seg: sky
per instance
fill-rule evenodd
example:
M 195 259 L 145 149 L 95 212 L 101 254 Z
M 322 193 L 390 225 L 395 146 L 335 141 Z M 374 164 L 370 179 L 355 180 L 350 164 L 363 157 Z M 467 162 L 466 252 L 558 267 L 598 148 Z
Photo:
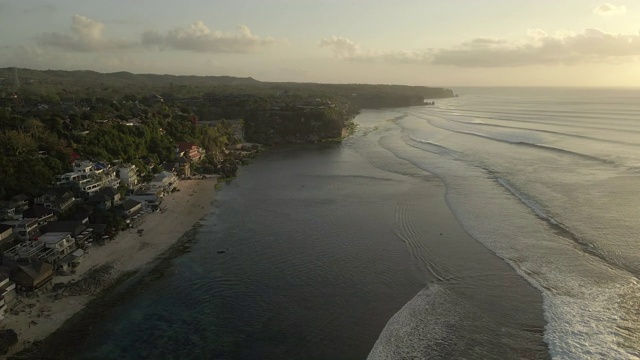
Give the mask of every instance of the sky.
M 435 86 L 553 86 L 623 87 L 640 85 L 640 0 L 616 0 L 612 3 L 584 0 L 321 0 L 59 0 L 54 1 L 0 0 L 0 67 L 170 74 L 181 75 L 224 75 L 254 78 L 263 81 L 395 84 Z

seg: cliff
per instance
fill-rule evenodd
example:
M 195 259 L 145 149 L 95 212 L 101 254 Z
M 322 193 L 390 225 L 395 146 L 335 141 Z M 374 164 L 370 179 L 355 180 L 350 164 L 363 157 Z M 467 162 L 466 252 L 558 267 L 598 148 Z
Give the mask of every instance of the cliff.
M 340 138 L 343 134 L 343 130 L 351 118 L 344 111 L 328 108 L 317 108 L 315 109 L 281 110 L 262 111 L 249 113 L 245 118 L 245 136 L 248 141 L 266 144 L 271 144 L 287 142 L 311 142 L 326 139 Z

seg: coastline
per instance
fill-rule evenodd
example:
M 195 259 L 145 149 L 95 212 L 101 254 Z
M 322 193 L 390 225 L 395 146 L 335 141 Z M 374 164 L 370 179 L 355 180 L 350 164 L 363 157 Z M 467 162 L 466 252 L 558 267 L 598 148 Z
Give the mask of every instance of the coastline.
M 158 259 L 196 225 L 198 221 L 210 211 L 215 192 L 216 178 L 208 178 L 200 180 L 181 180 L 178 187 L 180 191 L 169 194 L 164 198 L 163 205 L 167 211 L 147 214 L 136 228 L 123 231 L 113 240 L 103 246 L 94 246 L 89 249 L 76 270 L 76 274 L 71 276 L 55 276 L 53 282 L 77 283 L 82 279 L 86 279 L 92 271 L 102 271 L 106 274 L 97 285 L 84 287 L 79 295 L 66 295 L 58 299 L 52 291 L 32 299 L 20 298 L 25 304 L 22 311 L 18 315 L 8 314 L 3 322 L 3 328 L 15 330 L 18 335 L 18 342 L 1 359 L 11 356 L 30 346 L 31 342 L 43 340 L 58 329 L 68 320 L 86 307 L 89 302 L 101 296 L 103 290 L 108 289 L 118 282 Z M 137 229 L 144 229 L 143 235 L 138 235 Z

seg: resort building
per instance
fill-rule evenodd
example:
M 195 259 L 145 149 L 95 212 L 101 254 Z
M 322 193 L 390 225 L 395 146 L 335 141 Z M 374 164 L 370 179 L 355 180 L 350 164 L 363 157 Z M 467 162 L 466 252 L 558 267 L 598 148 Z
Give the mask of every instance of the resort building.
M 184 156 L 184 157 L 188 159 L 192 162 L 198 162 L 203 159 L 206 151 L 192 142 L 177 142 L 176 145 L 176 155 L 180 157 Z
M 10 269 L 15 269 L 20 265 L 25 265 L 35 261 L 45 260 L 54 253 L 51 249 L 46 249 L 44 243 L 36 241 L 28 241 L 19 244 L 3 252 L 2 259 L 2 264 Z
M 149 183 L 150 187 L 164 190 L 165 192 L 169 192 L 177 187 L 178 179 L 175 174 L 170 172 L 164 171 L 154 177 L 154 179 Z
M 74 164 L 74 172 L 64 174 L 57 176 L 57 184 L 71 187 L 79 198 L 86 199 L 97 193 L 102 188 L 108 186 L 117 188 L 120 183 L 120 179 L 115 176 L 115 171 L 105 164 L 101 163 L 92 163 L 88 161 L 77 162 L 77 160 Z
M 126 186 L 130 189 L 134 189 L 138 186 L 137 167 L 132 164 L 122 164 L 118 169 L 120 183 Z
M 36 218 L 25 218 L 25 219 L 9 221 L 2 222 L 2 224 L 9 225 L 13 227 L 13 233 L 21 240 L 28 240 L 34 237 L 38 232 L 39 228 L 38 219 Z
M 72 238 L 70 232 L 51 232 L 43 234 L 39 237 L 38 241 L 44 244 L 45 249 L 54 250 L 46 258 L 48 262 L 55 265 L 62 258 L 76 249 L 76 244 L 75 239 Z
M 67 188 L 62 188 L 58 187 L 47 190 L 44 194 L 38 197 L 34 198 L 34 204 L 41 205 L 46 208 L 51 209 L 56 212 L 62 212 L 66 210 L 72 206 L 75 202 L 75 198 L 72 192 Z

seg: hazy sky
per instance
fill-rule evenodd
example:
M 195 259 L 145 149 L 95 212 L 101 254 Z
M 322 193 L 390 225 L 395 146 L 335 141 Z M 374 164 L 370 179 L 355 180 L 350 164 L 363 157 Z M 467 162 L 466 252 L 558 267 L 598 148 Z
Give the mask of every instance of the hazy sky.
M 640 86 L 640 0 L 617 0 L 612 3 L 583 0 L 306 0 L 103 0 L 58 0 L 54 1 L 0 0 L 0 67 L 14 66 L 41 69 L 88 69 L 102 72 L 125 71 L 144 73 L 250 76 L 262 81 L 281 81 L 351 83 L 387 83 L 442 86 L 514 85 L 529 86 Z

